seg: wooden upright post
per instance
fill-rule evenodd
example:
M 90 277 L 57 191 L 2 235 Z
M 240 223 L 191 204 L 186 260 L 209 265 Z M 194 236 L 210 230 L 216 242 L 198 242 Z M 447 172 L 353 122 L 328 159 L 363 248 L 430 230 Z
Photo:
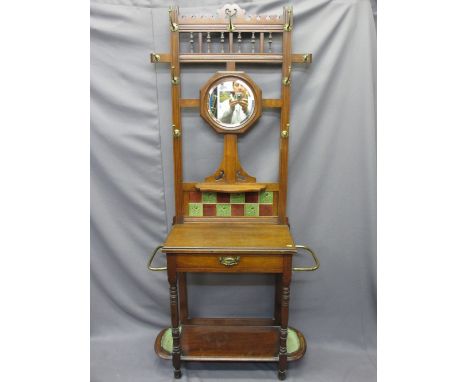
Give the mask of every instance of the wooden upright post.
M 170 8 L 171 28 L 171 66 L 170 70 L 171 74 L 172 94 L 172 121 L 173 143 L 174 173 L 175 207 L 175 223 L 182 223 L 184 211 L 183 204 L 183 178 L 182 155 L 182 128 L 180 106 L 180 74 L 179 51 L 178 8 Z M 172 28 L 175 24 L 176 28 Z
M 282 91 L 282 104 L 280 120 L 280 133 L 279 188 L 278 212 L 280 224 L 287 224 L 286 217 L 287 192 L 288 180 L 288 154 L 289 132 L 290 122 L 289 124 L 290 106 L 290 89 L 292 61 L 291 58 L 291 31 L 285 29 L 283 32 L 283 53 L 282 76 L 282 83 L 281 87 Z M 285 22 L 292 22 L 292 9 L 284 7 L 284 18 Z

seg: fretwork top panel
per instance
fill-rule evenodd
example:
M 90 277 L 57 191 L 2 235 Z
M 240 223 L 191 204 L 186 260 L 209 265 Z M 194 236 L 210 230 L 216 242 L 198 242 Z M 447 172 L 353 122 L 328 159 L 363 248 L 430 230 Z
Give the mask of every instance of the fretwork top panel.
M 256 24 L 281 25 L 284 24 L 285 20 L 290 18 L 292 12 L 291 8 L 284 7 L 281 15 L 276 14 L 272 15 L 263 15 L 247 14 L 246 10 L 235 4 L 227 4 L 217 10 L 215 15 L 191 15 L 183 14 L 185 15 L 178 14 L 178 9 L 171 9 L 169 12 L 176 11 L 177 15 L 177 20 L 180 25 L 201 24 L 226 24 L 227 18 L 234 24 L 245 24 L 243 25 Z
M 236 26 L 263 25 L 273 26 L 283 25 L 284 21 L 283 17 L 279 16 L 259 16 L 255 15 L 244 18 L 237 17 L 232 19 Z M 193 16 L 179 15 L 178 18 L 179 25 L 185 25 L 183 26 L 192 25 L 215 25 L 217 24 L 226 27 L 226 17 L 221 18 L 213 16 Z
M 170 9 L 170 16 L 171 23 L 176 23 L 177 27 L 179 31 L 227 31 L 231 32 L 260 31 L 268 31 L 275 32 L 288 30 L 292 23 L 292 8 L 284 7 L 281 15 L 248 15 L 246 11 L 235 4 L 227 4 L 217 10 L 216 15 L 183 15 L 179 14 L 178 9 Z

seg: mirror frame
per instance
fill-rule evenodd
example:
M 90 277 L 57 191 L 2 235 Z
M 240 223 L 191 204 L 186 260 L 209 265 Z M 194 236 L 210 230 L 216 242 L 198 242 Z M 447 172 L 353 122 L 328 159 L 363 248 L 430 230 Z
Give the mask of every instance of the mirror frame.
M 261 90 L 249 76 L 243 72 L 237 71 L 221 71 L 214 74 L 200 90 L 200 115 L 216 132 L 223 134 L 241 134 L 247 131 L 258 119 L 262 113 L 262 95 Z M 223 82 L 240 80 L 246 83 L 250 88 L 254 97 L 254 109 L 250 116 L 235 129 L 226 128 L 225 126 L 212 116 L 208 109 L 208 105 L 209 91 L 214 87 Z

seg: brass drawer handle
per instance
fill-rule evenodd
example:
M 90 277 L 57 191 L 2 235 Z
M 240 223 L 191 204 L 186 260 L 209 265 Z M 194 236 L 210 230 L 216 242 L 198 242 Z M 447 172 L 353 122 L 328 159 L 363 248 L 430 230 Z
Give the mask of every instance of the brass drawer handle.
M 292 270 L 295 271 L 315 271 L 320 268 L 320 264 L 319 260 L 316 255 L 309 247 L 302 245 L 296 245 L 296 248 L 300 248 L 304 249 L 309 252 L 313 259 L 314 259 L 315 265 L 311 267 L 293 267 Z
M 167 269 L 167 267 L 152 267 L 151 265 L 153 261 L 154 258 L 159 250 L 160 249 L 164 247 L 162 245 L 157 247 L 156 248 L 153 252 L 147 264 L 147 268 L 152 271 L 166 271 Z
M 240 256 L 235 256 L 237 257 L 219 257 L 218 259 L 220 263 L 221 264 L 225 266 L 230 267 L 236 265 L 240 262 Z

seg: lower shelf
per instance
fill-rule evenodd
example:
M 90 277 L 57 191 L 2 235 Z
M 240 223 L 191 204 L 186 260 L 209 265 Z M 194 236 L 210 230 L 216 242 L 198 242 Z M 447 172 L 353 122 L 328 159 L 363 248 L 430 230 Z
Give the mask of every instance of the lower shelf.
M 279 326 L 273 326 L 208 325 L 182 325 L 181 330 L 181 347 L 182 351 L 181 360 L 190 361 L 251 361 L 274 362 L 278 361 L 279 339 Z M 301 332 L 292 328 L 288 328 L 287 350 L 289 362 L 302 358 L 306 350 L 306 341 Z M 166 328 L 159 333 L 155 342 L 155 350 L 158 356 L 164 359 L 172 359 L 172 337 L 171 328 Z

